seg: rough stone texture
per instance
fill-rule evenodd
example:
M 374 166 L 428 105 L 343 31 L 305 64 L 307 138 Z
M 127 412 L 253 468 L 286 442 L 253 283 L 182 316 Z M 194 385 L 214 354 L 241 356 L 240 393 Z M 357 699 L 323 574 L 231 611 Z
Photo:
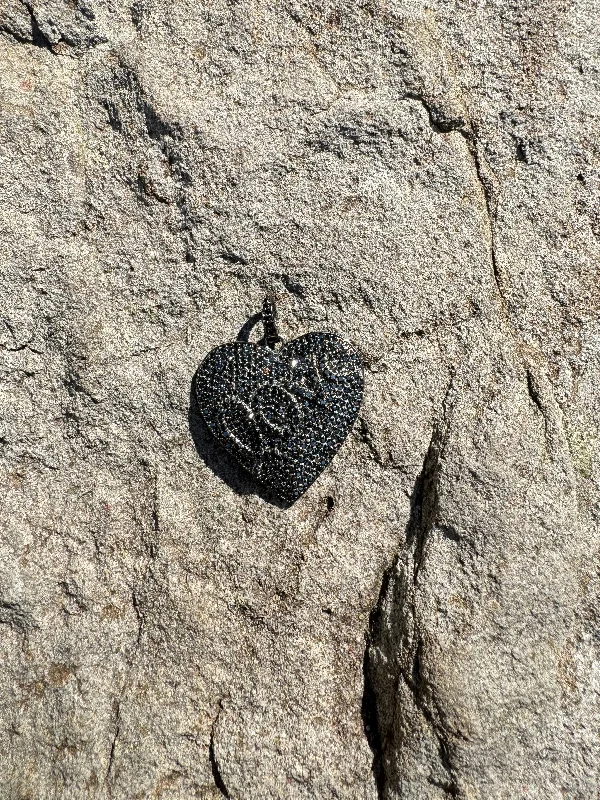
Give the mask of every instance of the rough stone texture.
M 595 0 L 382 2 L 135 0 L 4 0 L 0 3 L 1 471 L 0 560 L 0 797 L 5 798 L 269 798 L 593 800 L 600 788 L 600 574 L 600 409 L 597 392 L 600 375 L 600 43 Z M 282 333 L 288 338 L 313 330 L 338 330 L 360 349 L 366 365 L 365 402 L 353 435 L 318 482 L 289 510 L 272 506 L 211 442 L 189 397 L 195 367 L 212 347 L 234 338 L 268 291 L 278 295 Z

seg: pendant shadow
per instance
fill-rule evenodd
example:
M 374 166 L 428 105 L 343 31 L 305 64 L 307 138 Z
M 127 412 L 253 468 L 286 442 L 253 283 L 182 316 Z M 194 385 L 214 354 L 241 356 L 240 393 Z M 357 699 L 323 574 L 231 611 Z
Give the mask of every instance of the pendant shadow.
M 235 460 L 218 442 L 210 431 L 199 411 L 194 388 L 196 379 L 197 371 L 193 377 L 190 388 L 188 419 L 190 434 L 199 455 L 209 469 L 221 480 L 228 484 L 231 489 L 239 496 L 255 494 L 265 501 L 283 510 L 290 508 L 292 504 L 284 502 L 273 493 L 259 483 L 242 467 Z M 248 336 L 253 326 L 248 327 Z M 246 323 L 242 331 L 250 324 Z M 246 340 L 238 338 L 241 342 Z
M 257 313 L 250 317 L 240 330 L 237 336 L 237 341 L 248 342 L 251 334 L 253 330 L 258 323 L 262 321 L 262 313 Z M 263 339 L 258 343 L 262 343 Z

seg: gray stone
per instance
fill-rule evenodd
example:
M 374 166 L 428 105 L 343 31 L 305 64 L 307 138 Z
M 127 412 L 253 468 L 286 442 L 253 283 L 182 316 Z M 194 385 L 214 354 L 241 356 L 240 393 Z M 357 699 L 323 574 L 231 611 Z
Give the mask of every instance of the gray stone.
M 1 798 L 270 798 L 591 800 L 600 788 L 600 623 L 599 523 L 600 217 L 598 3 L 416 3 L 216 2 L 8 0 L 0 6 L 0 410 L 0 690 Z M 289 510 L 273 506 L 209 438 L 190 395 L 195 368 L 212 347 L 234 339 L 269 291 L 278 298 L 281 333 L 288 339 L 313 330 L 335 330 L 359 348 L 366 367 L 364 404 L 352 435 L 323 475 Z

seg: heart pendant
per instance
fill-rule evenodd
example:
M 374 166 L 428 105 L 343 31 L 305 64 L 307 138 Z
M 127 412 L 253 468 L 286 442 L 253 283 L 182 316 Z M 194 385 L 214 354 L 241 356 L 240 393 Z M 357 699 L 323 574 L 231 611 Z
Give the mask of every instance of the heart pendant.
M 363 368 L 359 356 L 347 342 L 333 333 L 310 333 L 284 344 L 276 351 L 273 346 L 279 339 L 275 327 L 275 315 L 273 302 L 267 298 L 263 307 L 262 319 L 265 329 L 264 343 L 233 342 L 217 347 L 208 354 L 196 372 L 195 389 L 199 410 L 210 431 L 224 448 L 259 482 L 270 489 L 284 502 L 291 504 L 310 486 L 330 462 L 346 438 L 355 421 L 361 404 L 363 389 Z

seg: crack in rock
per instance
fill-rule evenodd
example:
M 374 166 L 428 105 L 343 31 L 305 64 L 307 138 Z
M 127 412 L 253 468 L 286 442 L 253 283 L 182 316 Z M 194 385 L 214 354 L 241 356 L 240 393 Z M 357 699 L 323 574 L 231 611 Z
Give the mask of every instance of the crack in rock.
M 127 182 L 140 200 L 146 204 L 154 200 L 166 206 L 174 205 L 180 216 L 178 227 L 185 250 L 186 260 L 190 263 L 195 263 L 196 257 L 195 227 L 201 219 L 194 207 L 189 190 L 193 184 L 192 174 L 186 163 L 190 145 L 198 143 L 196 134 L 191 134 L 187 139 L 182 125 L 175 121 L 168 120 L 159 111 L 154 100 L 145 89 L 135 69 L 121 59 L 108 73 L 108 77 L 100 78 L 101 103 L 108 115 L 108 123 L 115 132 L 129 143 L 131 150 L 133 175 L 128 176 Z M 248 264 L 246 260 L 224 248 L 223 258 L 234 263 Z M 147 146 L 152 143 L 156 146 L 154 150 Z M 200 141 L 199 148 L 204 147 Z
M 231 796 L 225 784 L 215 753 L 215 730 L 223 708 L 223 701 L 219 701 L 219 709 L 211 727 L 209 746 L 209 758 L 214 784 L 222 796 L 228 800 L 231 800 Z
M 7 625 L 16 631 L 25 638 L 28 636 L 32 629 L 38 627 L 31 613 L 25 610 L 19 603 L 6 600 L 0 598 L 0 624 Z
M 114 701 L 113 720 L 114 733 L 111 742 L 107 767 L 104 780 L 109 796 L 112 796 L 112 790 L 111 781 L 115 758 L 115 753 L 118 739 L 120 734 L 121 710 L 121 702 L 120 698 Z
M 420 93 L 412 91 L 406 93 L 404 97 L 420 103 L 426 111 L 431 128 L 438 133 L 447 133 L 455 131 L 465 139 L 475 170 L 478 182 L 481 188 L 485 204 L 486 217 L 490 240 L 490 256 L 492 269 L 502 308 L 508 316 L 509 310 L 505 287 L 505 280 L 498 262 L 495 230 L 497 213 L 497 198 L 489 172 L 485 167 L 478 146 L 478 138 L 475 126 L 466 116 L 448 116 L 444 109 L 433 104 Z
M 373 771 L 379 798 L 386 800 L 397 783 L 394 751 L 402 745 L 397 739 L 402 737 L 404 725 L 400 698 L 402 684 L 412 699 L 412 708 L 417 710 L 437 743 L 438 771 L 430 776 L 430 782 L 443 789 L 451 797 L 460 797 L 452 755 L 452 738 L 457 732 L 450 731 L 445 723 L 445 716 L 435 696 L 435 690 L 423 668 L 423 635 L 420 631 L 415 606 L 415 591 L 430 532 L 436 524 L 439 476 L 443 465 L 444 450 L 448 441 L 454 405 L 454 384 L 451 378 L 443 400 L 440 419 L 434 428 L 429 446 L 411 498 L 411 512 L 406 534 L 406 541 L 389 570 L 384 574 L 378 604 L 371 614 L 363 664 L 364 688 L 362 711 L 365 732 L 373 754 Z
M 46 50 L 56 56 L 64 52 L 63 47 L 75 52 L 91 49 L 109 40 L 103 35 L 98 33 L 93 23 L 94 15 L 87 6 L 79 2 L 73 2 L 75 19 L 72 24 L 50 18 L 43 18 L 33 3 L 28 0 L 15 0 L 2 10 L 2 17 L 0 17 L 0 32 L 4 33 L 20 44 L 25 44 Z

